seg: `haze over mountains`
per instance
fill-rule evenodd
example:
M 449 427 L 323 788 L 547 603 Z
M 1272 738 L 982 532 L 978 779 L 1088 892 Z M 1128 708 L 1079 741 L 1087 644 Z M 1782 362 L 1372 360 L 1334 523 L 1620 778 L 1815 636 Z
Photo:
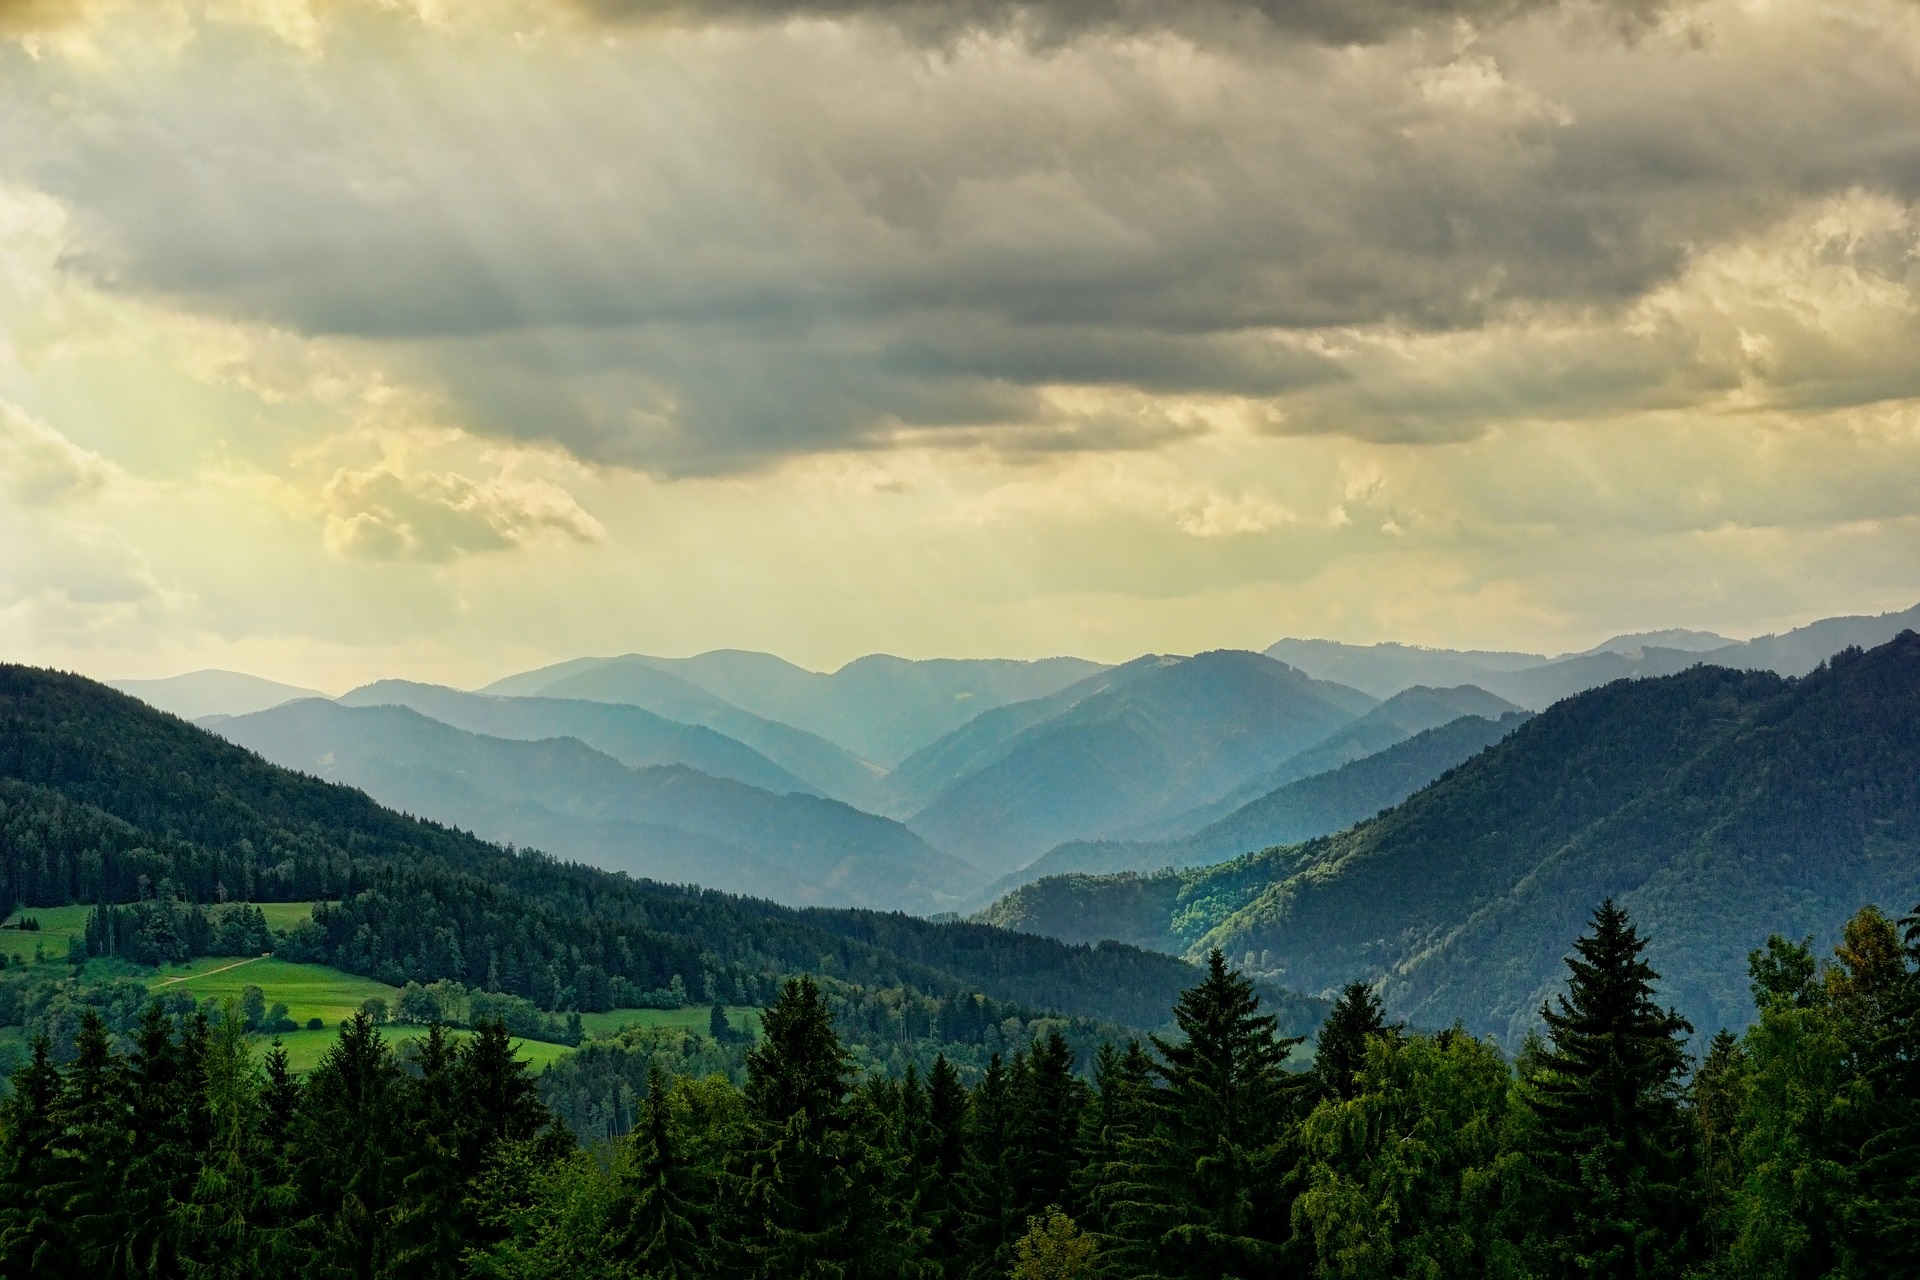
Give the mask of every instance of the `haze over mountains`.
M 1847 650 L 1801 680 L 1708 666 L 1668 677 L 1611 684 L 1559 703 L 1392 810 L 1339 835 L 1261 852 L 1225 864 L 1149 877 L 1061 876 L 1024 887 L 995 904 L 982 919 L 1062 938 L 1110 938 L 1192 955 L 1217 946 L 1251 970 L 1304 992 L 1330 989 L 1357 976 L 1379 982 L 1390 1012 L 1428 1027 L 1460 1020 L 1515 1044 L 1560 976 L 1563 940 L 1601 897 L 1614 896 L 1655 940 L 1647 958 L 1664 976 L 1664 992 L 1702 1029 L 1742 1024 L 1752 1013 L 1741 966 L 1761 927 L 1832 940 L 1839 923 L 1864 902 L 1901 915 L 1920 898 L 1920 636 L 1908 631 L 1872 651 Z
M 1446 1017 L 1453 988 L 1423 967 L 1507 945 L 1491 905 L 1513 886 L 1440 896 L 1431 916 L 1401 924 L 1394 947 L 1305 929 L 1300 913 L 1336 890 L 1352 850 L 1454 794 L 1525 742 L 1531 760 L 1544 740 L 1528 714 L 1547 708 L 1557 724 L 1608 698 L 1650 698 L 1689 668 L 1756 670 L 1753 698 L 1765 703 L 1847 644 L 1882 645 L 1920 618 L 1920 611 L 1838 619 L 1743 643 L 1699 631 L 1644 631 L 1565 657 L 1283 639 L 1268 650 L 1146 656 L 1111 667 L 1075 659 L 912 662 L 878 655 L 818 674 L 768 655 L 726 650 L 679 660 L 636 655 L 575 660 L 497 681 L 478 692 L 384 680 L 329 701 L 290 687 L 216 672 L 126 686 L 155 703 L 202 713 L 206 725 L 276 762 L 361 787 L 380 801 L 496 839 L 660 880 L 697 883 L 787 903 L 966 913 L 995 902 L 985 919 L 1089 941 L 1108 936 L 1183 953 L 1222 941 L 1276 981 L 1320 993 L 1355 968 L 1385 980 L 1409 1016 Z M 1580 807 L 1611 757 L 1645 758 L 1632 715 L 1583 719 L 1582 744 L 1534 819 L 1499 815 L 1519 784 L 1488 784 L 1454 814 L 1436 858 L 1473 858 L 1484 827 L 1515 841 L 1530 820 L 1570 842 L 1585 829 Z M 1617 839 L 1596 862 L 1571 862 L 1555 882 L 1573 905 L 1617 887 Z M 1502 1036 L 1529 1022 L 1533 988 L 1506 970 L 1497 1008 Z M 1411 889 L 1438 873 L 1394 844 L 1381 875 Z M 1647 788 L 1695 767 L 1684 754 L 1647 765 Z M 1711 900 L 1735 864 L 1722 859 L 1692 891 Z M 1529 884 L 1548 853 L 1502 853 Z M 1714 1011 L 1740 1003 L 1723 990 L 1699 988 L 1687 997 Z M 1842 877 L 1832 899 L 1893 885 L 1898 875 L 1870 883 Z M 1376 904 L 1359 893 L 1325 917 L 1367 917 Z M 1704 924 L 1659 898 L 1658 909 L 1695 931 Z M 1672 844 L 1685 818 L 1645 839 Z M 1621 677 L 1657 678 L 1584 693 Z

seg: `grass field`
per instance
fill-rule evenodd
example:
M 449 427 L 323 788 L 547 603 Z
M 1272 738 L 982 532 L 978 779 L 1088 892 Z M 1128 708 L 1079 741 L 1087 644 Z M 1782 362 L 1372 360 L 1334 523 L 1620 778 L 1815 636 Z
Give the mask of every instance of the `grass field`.
M 36 919 L 42 927 L 36 932 L 26 932 L 11 928 L 0 928 L 0 951 L 8 955 L 10 961 L 32 961 L 38 942 L 47 961 L 65 963 L 70 938 L 84 935 L 87 918 L 92 909 L 89 905 L 17 909 L 4 923 L 10 927 L 26 916 Z
M 150 970 L 111 957 L 88 961 L 86 980 L 130 979 L 144 983 L 155 995 L 183 991 L 198 1001 L 238 999 L 248 985 L 260 986 L 269 1007 L 277 1002 L 287 1004 L 288 1016 L 302 1029 L 280 1034 L 294 1070 L 311 1070 L 335 1040 L 339 1023 L 353 1015 L 367 998 L 378 997 L 393 1005 L 398 989 L 326 966 L 295 963 L 270 957 L 207 957 Z M 90 906 L 18 909 L 5 924 L 29 915 L 40 921 L 40 930 L 31 932 L 0 928 L 0 950 L 12 962 L 32 960 L 38 942 L 47 963 L 65 966 L 69 938 L 83 935 Z M 581 1015 L 588 1036 L 611 1034 L 630 1027 L 668 1028 L 704 1034 L 709 1029 L 709 1009 L 697 1007 L 674 1010 L 622 1009 Z M 310 916 L 313 903 L 258 903 L 270 928 L 282 933 Z M 521 1056 L 537 1070 L 570 1051 L 566 1046 L 524 1039 L 517 1042 Z M 396 1047 L 425 1033 L 423 1027 L 386 1026 L 381 1035 Z M 759 1008 L 734 1008 L 727 1010 L 733 1028 L 758 1027 Z M 305 1030 L 308 1020 L 318 1017 L 324 1025 L 320 1030 Z M 273 1037 L 260 1036 L 256 1042 L 262 1050 Z
M 83 936 L 91 905 L 16 909 L 3 923 L 10 926 L 27 916 L 36 919 L 41 927 L 36 933 L 0 926 L 0 953 L 6 954 L 10 961 L 31 961 L 38 942 L 47 961 L 65 963 L 69 938 Z M 309 902 L 257 903 L 270 929 L 284 933 L 311 916 L 313 903 Z

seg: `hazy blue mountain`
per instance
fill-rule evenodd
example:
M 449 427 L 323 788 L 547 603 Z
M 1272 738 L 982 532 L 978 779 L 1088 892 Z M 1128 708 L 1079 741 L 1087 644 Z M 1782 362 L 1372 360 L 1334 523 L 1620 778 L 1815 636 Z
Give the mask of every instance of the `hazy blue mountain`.
M 1445 725 L 1465 715 L 1495 721 L 1522 708 L 1473 685 L 1442 689 L 1419 686 L 1399 692 L 1357 720 L 1277 766 L 1244 781 L 1210 802 L 1157 821 L 1115 832 L 1117 839 L 1178 842 L 1258 799 L 1292 783 L 1324 773 L 1385 750 L 1424 731 Z
M 838 802 L 801 794 L 779 795 L 675 765 L 633 769 L 571 737 L 523 742 L 470 733 L 397 705 L 350 707 L 313 699 L 218 723 L 216 732 L 278 764 L 358 787 L 388 806 L 468 829 L 485 838 L 531 845 L 557 855 L 658 880 L 695 883 L 798 905 L 864 906 L 931 913 L 965 900 L 986 878 L 975 869 L 931 847 L 900 825 Z
M 1315 640 L 1283 639 L 1265 652 L 1318 678 L 1336 681 L 1384 698 L 1413 685 L 1473 684 L 1536 711 L 1567 696 L 1622 678 L 1646 678 L 1673 674 L 1701 662 L 1738 669 L 1770 670 L 1785 676 L 1803 675 L 1846 646 L 1873 647 L 1920 623 L 1920 605 L 1902 612 L 1823 619 L 1785 633 L 1736 642 L 1705 632 L 1676 629 L 1616 636 L 1582 653 L 1556 657 L 1510 652 L 1429 649 L 1392 643 L 1362 646 Z
M 589 680 L 589 672 L 612 665 L 641 664 L 677 677 L 752 714 L 798 727 L 837 743 L 859 757 L 889 767 L 980 714 L 995 707 L 1048 695 L 1103 669 L 1100 664 L 1066 656 L 1035 661 L 936 659 L 915 661 L 884 655 L 864 656 L 831 673 L 812 672 L 772 655 L 743 650 L 717 650 L 681 660 L 635 655 L 609 660 L 585 660 L 549 669 L 552 680 L 532 672 L 489 687 L 485 692 L 558 692 L 559 680 Z
M 1271 979 L 1322 992 L 1354 978 L 1377 979 L 1394 1014 L 1441 1027 L 1456 1019 L 1512 1042 L 1534 1024 L 1542 998 L 1561 976 L 1560 955 L 1599 899 L 1615 896 L 1654 940 L 1648 959 L 1665 977 L 1665 992 L 1703 1033 L 1750 1017 L 1742 960 L 1771 930 L 1832 940 L 1841 921 L 1865 902 L 1902 915 L 1920 895 L 1920 636 L 1909 631 L 1871 651 L 1847 650 L 1798 681 L 1767 672 L 1699 666 L 1669 677 L 1613 683 L 1560 702 L 1389 812 L 1340 834 L 1199 869 L 1148 876 L 1061 876 L 1026 886 L 996 903 L 983 919 L 1068 939 L 1120 938 L 1196 955 L 1215 945 Z
M 986 711 L 900 762 L 874 791 L 874 811 L 905 819 L 929 805 L 944 787 L 1005 757 L 1026 731 L 1065 712 L 1082 701 L 1183 659 L 1149 654 L 1116 667 L 1106 668 L 1054 693 Z
M 1700 653 L 1710 652 L 1742 643 L 1715 633 L 1681 628 L 1672 628 L 1663 630 L 1617 635 L 1583 652 L 1587 655 L 1609 652 L 1623 653 L 1650 648 L 1661 648 Z
M 1157 660 L 1138 672 L 1021 731 L 992 761 L 947 785 L 908 825 L 932 842 L 992 871 L 1010 871 L 1064 840 L 1100 837 L 1120 827 L 1178 811 L 1277 764 L 1371 710 L 1375 701 L 1352 689 L 1319 681 L 1262 655 L 1241 651 L 1217 651 L 1182 660 Z
M 238 672 L 209 669 L 166 678 L 108 681 L 109 686 L 140 699 L 153 707 L 191 720 L 210 715 L 242 715 L 298 699 L 327 696 L 319 692 Z
M 626 658 L 581 660 L 545 670 L 559 673 L 552 679 L 536 679 L 541 673 L 512 677 L 485 687 L 480 693 L 545 697 L 631 705 L 683 724 L 703 725 L 747 745 L 828 796 L 860 806 L 884 774 L 884 770 L 853 755 L 838 744 L 794 726 L 753 714 L 641 657 Z
M 817 789 L 746 745 L 705 726 L 681 724 L 632 705 L 535 697 L 503 697 L 467 693 L 442 686 L 386 679 L 351 691 L 336 701 L 345 706 L 402 705 L 454 727 L 493 737 L 526 740 L 572 737 L 632 768 L 680 764 L 714 777 L 729 778 L 778 794 L 797 792 L 820 794 Z
M 1151 841 L 1079 841 L 1063 843 L 1022 869 L 1003 877 L 986 891 L 994 897 L 1045 877 L 1075 873 L 1106 874 L 1204 866 L 1225 862 L 1250 852 L 1297 843 L 1342 831 L 1395 805 L 1518 728 L 1532 713 L 1513 711 L 1496 720 L 1469 714 L 1326 772 L 1295 780 L 1244 804 L 1186 838 Z
M 1368 645 L 1351 645 L 1332 641 L 1288 638 L 1265 649 L 1266 655 L 1294 666 L 1316 678 L 1344 684 L 1383 700 L 1413 686 L 1448 687 L 1471 683 L 1487 689 L 1487 674 L 1523 670 L 1550 662 L 1547 655 L 1504 651 L 1461 651 L 1427 648 L 1391 642 Z

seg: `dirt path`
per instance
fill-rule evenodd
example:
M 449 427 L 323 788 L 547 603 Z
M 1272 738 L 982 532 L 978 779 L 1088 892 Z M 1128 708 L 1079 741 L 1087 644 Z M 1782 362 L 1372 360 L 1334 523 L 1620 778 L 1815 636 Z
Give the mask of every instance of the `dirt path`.
M 198 978 L 226 972 L 239 967 L 257 962 L 262 956 L 241 960 L 229 965 L 195 974 L 183 975 L 166 979 L 154 984 L 152 989 L 175 983 L 193 980 Z

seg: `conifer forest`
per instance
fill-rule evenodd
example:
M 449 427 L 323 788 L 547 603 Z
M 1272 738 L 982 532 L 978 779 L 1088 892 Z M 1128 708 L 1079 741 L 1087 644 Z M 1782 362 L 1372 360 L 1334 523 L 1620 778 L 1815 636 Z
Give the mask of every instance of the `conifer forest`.
M 678 1071 L 651 1061 L 626 1133 L 584 1142 L 549 1108 L 502 1024 L 485 1021 L 460 1039 L 438 1026 L 397 1052 L 363 1014 L 344 1023 L 320 1064 L 300 1078 L 277 1047 L 254 1051 L 236 1010 L 147 1008 L 123 1035 L 89 1009 L 64 1063 L 41 1036 L 0 1111 L 0 1272 L 10 1277 L 147 1276 L 762 1278 L 766 1280 L 1312 1277 L 1891 1277 L 1916 1275 L 1920 1258 L 1920 920 L 1860 910 L 1829 957 L 1777 934 L 1748 959 L 1755 1018 L 1742 1036 L 1696 1028 L 1658 1002 L 1644 936 L 1611 900 L 1572 945 L 1561 990 L 1542 1012 L 1545 1030 L 1511 1057 L 1460 1029 L 1395 1026 L 1364 982 L 1342 991 L 1309 1053 L 1263 1012 L 1256 989 L 1214 951 L 1200 981 L 1178 997 L 1168 1034 L 1100 1044 L 1086 1062 L 1057 1030 L 962 1074 L 944 1055 L 896 1074 L 857 1072 L 820 985 L 805 975 L 785 981 L 730 1073 Z

